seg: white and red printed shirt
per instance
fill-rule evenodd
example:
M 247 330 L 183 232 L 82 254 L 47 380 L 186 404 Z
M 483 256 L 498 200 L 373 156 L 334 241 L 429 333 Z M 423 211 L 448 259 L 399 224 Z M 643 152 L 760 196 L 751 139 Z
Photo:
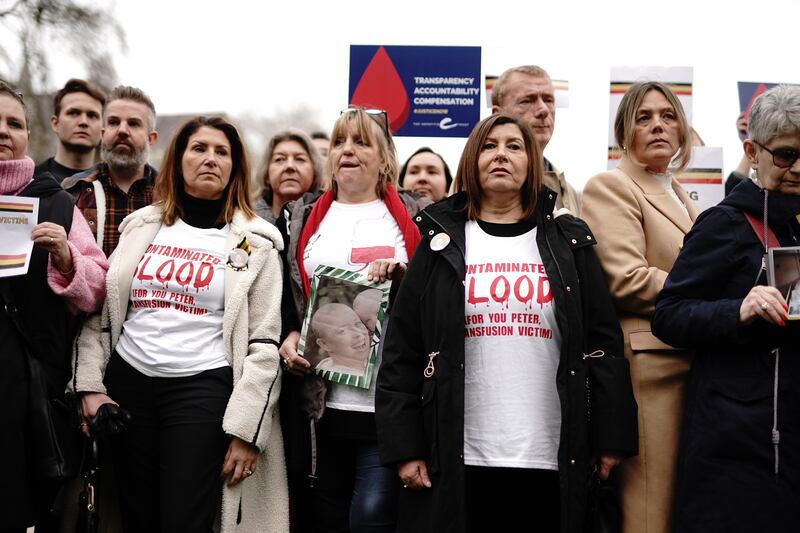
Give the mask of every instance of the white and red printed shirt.
M 537 229 L 516 231 L 514 236 L 496 236 L 483 231 L 482 224 L 496 235 L 509 233 L 510 225 L 490 224 L 470 221 L 466 224 L 465 335 L 465 430 L 464 459 L 466 465 L 557 470 L 557 454 L 560 437 L 561 411 L 556 385 L 556 374 L 560 357 L 561 335 L 556 322 L 553 295 L 536 241 Z
M 163 225 L 141 259 L 134 274 L 127 314 L 116 350 L 123 359 L 141 373 L 154 377 L 176 377 L 191 376 L 206 370 L 228 366 L 223 341 L 224 285 L 226 263 L 225 248 L 229 227 L 204 229 L 191 226 L 179 219 L 171 226 Z
M 382 200 L 376 200 L 365 204 L 345 204 L 334 201 L 305 247 L 303 260 L 306 273 L 311 280 L 317 266 L 322 265 L 364 273 L 373 260 L 393 258 L 398 261 L 408 263 L 408 256 L 403 235 L 397 223 Z M 336 383 L 328 383 L 329 389 L 326 406 L 336 409 L 363 412 L 374 412 L 374 404 L 376 376 L 373 375 L 369 389 L 363 389 Z M 379 352 L 375 367 L 379 369 L 381 361 Z

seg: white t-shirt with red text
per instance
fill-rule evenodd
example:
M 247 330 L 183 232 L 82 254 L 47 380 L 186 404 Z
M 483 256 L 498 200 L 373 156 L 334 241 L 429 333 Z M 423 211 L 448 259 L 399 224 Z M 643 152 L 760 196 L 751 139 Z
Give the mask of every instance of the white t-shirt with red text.
M 376 200 L 368 203 L 358 204 L 345 204 L 334 201 L 315 232 L 307 243 L 303 258 L 306 275 L 311 279 L 317 266 L 322 265 L 364 273 L 373 260 L 391 258 L 407 263 L 408 259 L 404 238 L 397 223 L 382 200 Z M 326 405 L 335 409 L 363 412 L 374 412 L 375 384 L 378 376 L 374 373 L 368 389 L 364 389 L 336 383 L 328 383 L 329 390 Z M 380 367 L 381 359 L 379 352 L 375 367 L 376 371 Z
M 181 377 L 194 375 L 206 370 L 228 366 L 223 341 L 225 248 L 229 227 L 204 229 L 191 226 L 179 219 L 171 226 L 163 225 L 141 259 L 134 274 L 130 295 L 129 307 L 116 350 L 123 359 L 141 373 L 153 377 Z
M 560 357 L 561 337 L 556 321 L 553 294 L 536 242 L 537 228 L 516 236 L 500 237 L 487 234 L 475 220 L 466 224 L 465 335 L 465 430 L 464 459 L 466 465 L 558 470 L 557 454 L 560 437 L 561 411 L 556 385 L 556 375 Z

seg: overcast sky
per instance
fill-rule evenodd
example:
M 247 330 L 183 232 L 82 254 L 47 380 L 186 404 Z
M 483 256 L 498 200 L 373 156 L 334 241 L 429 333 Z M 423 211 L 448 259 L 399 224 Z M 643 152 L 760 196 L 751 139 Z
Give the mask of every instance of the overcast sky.
M 738 112 L 737 81 L 799 82 L 797 22 L 800 17 L 800 0 L 726 1 L 678 0 L 659 2 L 636 0 L 580 2 L 570 1 L 470 2 L 446 0 L 298 1 L 194 0 L 190 1 L 141 0 L 118 2 L 114 12 L 127 33 L 128 52 L 116 52 L 116 64 L 121 82 L 141 87 L 151 95 L 160 114 L 225 111 L 234 116 L 246 112 L 268 115 L 284 108 L 306 105 L 317 111 L 320 123 L 329 128 L 347 102 L 349 44 L 482 46 L 483 74 L 497 74 L 509 66 L 532 63 L 545 67 L 554 79 L 568 79 L 570 108 L 557 110 L 555 134 L 544 154 L 567 173 L 567 179 L 580 189 L 588 178 L 606 168 L 610 66 L 694 66 L 694 126 L 708 146 L 723 146 L 726 174 L 738 163 L 742 153 L 734 125 Z M 400 162 L 424 143 L 443 153 L 454 171 L 464 140 L 457 139 L 398 138 Z M 74 73 L 55 70 L 53 82 L 57 85 Z

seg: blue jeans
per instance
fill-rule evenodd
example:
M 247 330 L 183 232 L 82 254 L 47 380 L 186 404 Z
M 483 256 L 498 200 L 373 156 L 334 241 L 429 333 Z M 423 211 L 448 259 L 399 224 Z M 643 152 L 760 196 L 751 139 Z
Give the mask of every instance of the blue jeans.
M 396 525 L 398 490 L 400 482 L 395 470 L 381 466 L 376 441 L 350 437 L 331 429 L 332 419 L 325 425 L 325 419 L 330 417 L 334 410 L 328 410 L 320 425 L 318 436 L 318 459 L 317 478 L 313 491 L 313 529 L 315 533 L 389 533 L 394 531 Z

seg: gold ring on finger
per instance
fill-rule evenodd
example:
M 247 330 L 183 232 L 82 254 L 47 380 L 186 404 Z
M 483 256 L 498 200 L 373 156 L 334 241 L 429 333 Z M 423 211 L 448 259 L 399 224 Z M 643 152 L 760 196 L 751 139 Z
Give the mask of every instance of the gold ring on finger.
M 766 310 L 770 309 L 770 305 L 767 303 L 765 302 L 760 305 L 762 306 L 760 306 L 763 311 L 768 311 Z

